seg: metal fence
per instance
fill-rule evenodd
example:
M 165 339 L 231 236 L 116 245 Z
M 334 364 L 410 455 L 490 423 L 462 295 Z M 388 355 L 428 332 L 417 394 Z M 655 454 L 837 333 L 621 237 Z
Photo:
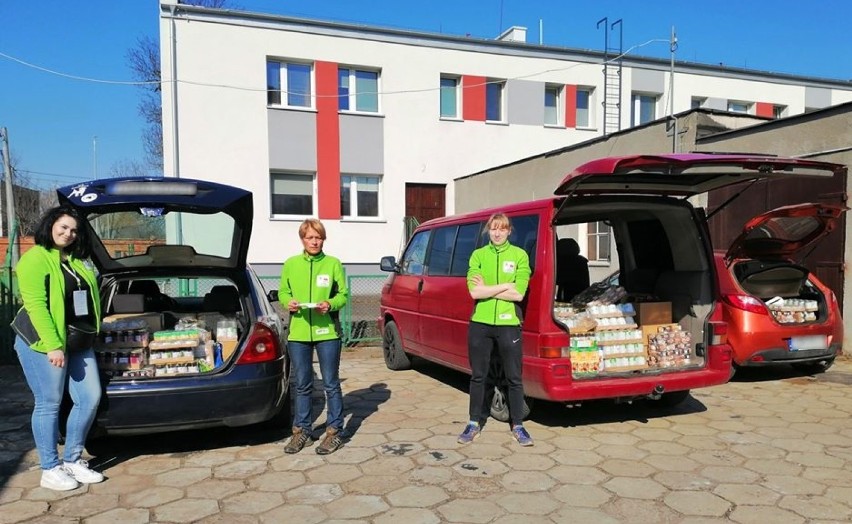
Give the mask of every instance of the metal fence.
M 383 275 L 349 275 L 346 280 L 350 295 L 349 301 L 340 313 L 343 345 L 352 346 L 362 343 L 379 342 L 382 337 L 378 325 L 379 309 L 381 290 L 387 276 Z M 276 276 L 259 277 L 266 291 L 278 288 L 280 279 Z

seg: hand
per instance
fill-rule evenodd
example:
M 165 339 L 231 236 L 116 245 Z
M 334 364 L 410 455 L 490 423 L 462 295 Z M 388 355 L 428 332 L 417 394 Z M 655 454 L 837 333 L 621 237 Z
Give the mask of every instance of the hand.
M 54 350 L 47 353 L 47 357 L 50 364 L 56 367 L 61 368 L 65 366 L 65 355 L 64 351 L 60 350 Z
M 288 303 L 288 310 L 293 313 L 297 312 L 299 309 L 299 303 L 296 299 L 291 299 Z
M 329 302 L 328 301 L 324 301 L 318 304 L 316 309 L 322 314 L 326 314 L 327 313 L 331 310 L 331 306 Z

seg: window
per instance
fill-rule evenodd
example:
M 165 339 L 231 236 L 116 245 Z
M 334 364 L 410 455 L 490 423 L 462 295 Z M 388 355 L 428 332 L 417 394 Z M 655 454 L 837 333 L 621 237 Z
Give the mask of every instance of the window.
M 631 126 L 641 125 L 654 120 L 656 117 L 656 112 L 657 96 L 652 95 L 634 94 L 632 97 L 632 106 L 633 110 L 631 116 Z
M 457 230 L 457 226 L 449 226 L 435 229 L 432 236 L 427 263 L 428 265 L 428 274 L 433 275 L 444 276 L 449 274 L 451 265 L 453 248 L 455 241 Z
M 603 222 L 592 222 L 587 224 L 587 241 L 588 259 L 591 261 L 602 261 L 609 262 L 611 257 L 610 252 L 610 241 L 611 231 L 610 226 Z
M 466 276 L 469 268 L 469 262 L 471 254 L 478 246 L 477 241 L 479 237 L 479 233 L 485 224 L 479 223 L 463 225 L 459 227 L 452 256 L 450 271 L 450 276 Z
M 555 85 L 545 85 L 544 102 L 544 124 L 547 125 L 556 126 L 560 125 L 562 121 L 560 107 L 560 100 L 562 96 L 562 87 Z
M 314 198 L 314 175 L 299 173 L 272 173 L 271 178 L 271 193 L 272 199 L 271 203 L 272 215 L 286 215 L 309 216 L 313 215 L 315 207 Z
M 503 103 L 503 95 L 505 82 L 500 80 L 488 79 L 486 86 L 486 121 L 502 122 L 504 118 Z
M 579 88 L 578 86 L 576 96 L 576 127 L 582 127 L 586 128 L 593 127 L 592 114 L 591 115 L 592 88 Z
M 377 217 L 381 216 L 380 195 L 381 176 L 364 176 L 342 175 L 341 180 L 341 216 L 346 217 Z
M 423 275 L 426 251 L 431 231 L 427 230 L 418 233 L 412 238 L 400 261 L 400 271 L 402 274 L 415 275 Z
M 458 118 L 459 114 L 458 110 L 459 104 L 460 82 L 458 77 L 443 76 L 443 74 L 440 79 L 440 116 L 443 118 Z
M 267 100 L 269 105 L 283 105 L 293 107 L 312 107 L 312 68 L 310 64 L 289 63 L 274 61 L 267 61 Z M 284 98 L 286 102 L 282 102 L 282 93 Z
M 691 109 L 695 109 L 700 108 L 704 106 L 706 102 L 706 98 L 698 97 L 692 97 L 691 100 Z
M 750 113 L 750 109 L 751 103 L 745 102 L 733 101 L 729 100 L 727 105 L 727 109 L 729 112 L 742 113 L 746 114 Z
M 345 68 L 338 68 L 338 83 L 339 109 L 343 111 L 348 110 L 377 113 L 379 109 L 379 72 L 374 70 L 364 70 Z
M 774 105 L 773 108 L 773 118 L 777 119 L 785 116 L 787 111 L 787 107 L 782 105 Z

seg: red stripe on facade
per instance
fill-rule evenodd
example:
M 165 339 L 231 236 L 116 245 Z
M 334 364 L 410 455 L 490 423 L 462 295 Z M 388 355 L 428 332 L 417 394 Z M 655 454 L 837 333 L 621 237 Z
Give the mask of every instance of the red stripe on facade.
M 319 219 L 340 219 L 340 136 L 337 92 L 338 64 L 334 63 L 315 61 L 316 98 L 317 168 L 318 214 Z
M 463 91 L 462 95 L 463 115 L 463 120 L 485 121 L 486 117 L 486 77 L 464 75 L 462 78 L 462 85 Z
M 565 128 L 576 128 L 576 112 L 577 90 L 577 85 L 565 85 L 564 90 L 565 112 Z
M 757 116 L 768 117 L 774 117 L 774 104 L 761 102 L 756 102 L 755 112 Z

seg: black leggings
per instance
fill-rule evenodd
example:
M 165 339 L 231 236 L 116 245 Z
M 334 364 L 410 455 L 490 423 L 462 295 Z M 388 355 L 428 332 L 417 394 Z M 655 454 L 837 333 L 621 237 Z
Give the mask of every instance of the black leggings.
M 471 421 L 477 421 L 484 424 L 490 414 L 491 392 L 494 386 L 495 377 L 489 376 L 492 355 L 496 349 L 499 355 L 508 388 L 508 403 L 512 426 L 521 424 L 523 419 L 523 399 L 521 330 L 519 326 L 496 326 L 474 322 L 470 322 L 468 335 L 469 361 L 471 369 L 469 414 Z

